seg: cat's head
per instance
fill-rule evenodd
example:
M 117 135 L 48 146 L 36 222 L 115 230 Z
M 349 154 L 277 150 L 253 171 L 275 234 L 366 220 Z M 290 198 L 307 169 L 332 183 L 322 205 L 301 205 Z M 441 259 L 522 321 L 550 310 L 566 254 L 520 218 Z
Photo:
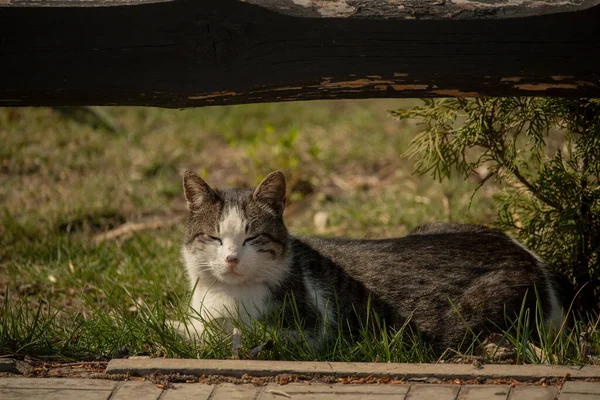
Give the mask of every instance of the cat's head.
M 193 172 L 187 170 L 183 178 L 184 192 L 189 212 L 184 242 L 183 253 L 188 269 L 193 276 L 202 280 L 216 280 L 227 284 L 270 283 L 274 284 L 280 281 L 285 273 L 288 250 L 288 233 L 282 218 L 285 205 L 286 182 L 284 174 L 278 171 L 272 172 L 254 189 L 238 189 L 220 190 L 211 188 L 206 182 Z

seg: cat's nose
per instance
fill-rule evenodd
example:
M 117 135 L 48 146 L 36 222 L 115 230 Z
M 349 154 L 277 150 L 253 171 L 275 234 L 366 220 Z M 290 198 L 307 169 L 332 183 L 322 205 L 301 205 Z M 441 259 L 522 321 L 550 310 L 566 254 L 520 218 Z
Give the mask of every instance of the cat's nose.
M 236 255 L 227 255 L 225 259 L 228 265 L 230 266 L 234 266 L 238 264 L 239 262 L 239 260 Z

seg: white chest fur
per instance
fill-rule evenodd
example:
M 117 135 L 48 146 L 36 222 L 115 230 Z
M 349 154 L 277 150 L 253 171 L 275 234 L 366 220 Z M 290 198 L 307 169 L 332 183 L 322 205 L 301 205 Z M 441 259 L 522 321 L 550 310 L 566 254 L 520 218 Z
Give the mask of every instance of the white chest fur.
M 219 319 L 233 319 L 237 320 L 241 318 L 241 322 L 247 323 L 265 313 L 268 302 L 269 291 L 265 284 L 235 285 L 230 285 L 219 282 L 215 282 L 210 285 L 206 285 L 199 283 L 196 287 L 193 297 L 192 306 L 196 313 L 199 313 L 202 318 L 208 321 Z

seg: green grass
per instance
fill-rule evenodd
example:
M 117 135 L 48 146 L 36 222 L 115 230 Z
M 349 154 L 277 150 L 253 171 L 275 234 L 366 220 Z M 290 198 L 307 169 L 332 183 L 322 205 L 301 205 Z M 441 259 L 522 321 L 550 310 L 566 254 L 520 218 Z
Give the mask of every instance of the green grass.
M 288 227 L 295 233 L 377 238 L 403 235 L 419 224 L 435 221 L 493 223 L 497 214 L 492 197 L 499 188 L 487 183 L 471 200 L 471 194 L 480 182 L 477 177 L 464 181 L 457 177 L 441 184 L 428 177 L 412 176 L 412 164 L 402 156 L 417 129 L 411 122 L 389 119 L 385 111 L 407 104 L 396 100 L 287 103 L 239 106 L 178 111 L 147 108 L 104 108 L 100 111 L 110 120 L 105 124 L 53 108 L 0 108 L 0 324 L 0 354 L 67 360 L 93 360 L 117 357 L 125 352 L 155 356 L 231 358 L 231 336 L 213 335 L 209 347 L 187 342 L 167 322 L 187 315 L 188 282 L 180 259 L 180 241 L 184 230 L 179 220 L 186 212 L 181 187 L 181 173 L 192 168 L 216 187 L 250 187 L 275 168 L 284 170 L 290 182 L 289 205 L 285 215 Z M 338 335 L 316 353 L 309 346 L 289 340 L 275 328 L 259 324 L 242 328 L 241 358 L 247 356 L 253 347 L 272 340 L 275 346 L 258 354 L 261 359 L 430 362 L 438 359 L 419 340 L 399 340 L 402 335 L 376 334 L 368 327 L 352 342 Z M 545 355 L 540 356 L 520 327 L 506 337 L 519 346 L 519 362 L 584 363 L 594 362 L 600 340 L 594 317 L 585 317 L 557 341 L 548 339 L 540 346 Z M 101 241 L 97 237 L 130 222 L 157 221 L 175 222 Z M 314 223 L 317 212 L 327 223 Z

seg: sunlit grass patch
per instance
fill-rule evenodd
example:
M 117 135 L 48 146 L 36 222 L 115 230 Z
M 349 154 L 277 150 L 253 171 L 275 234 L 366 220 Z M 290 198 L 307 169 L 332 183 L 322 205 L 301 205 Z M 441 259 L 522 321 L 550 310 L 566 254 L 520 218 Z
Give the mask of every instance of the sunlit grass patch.
M 429 345 L 410 327 L 409 320 L 397 330 L 390 330 L 373 310 L 361 318 L 360 329 L 351 336 L 345 321 L 340 319 L 334 329 L 324 321 L 318 321 L 314 332 L 307 328 L 301 315 L 294 311 L 293 299 L 278 312 L 257 320 L 241 322 L 242 318 L 237 318 L 233 325 L 241 335 L 240 348 L 233 348 L 232 328 L 224 329 L 221 322 L 203 320 L 189 309 L 187 295 L 168 302 L 160 294 L 160 285 L 154 285 L 154 297 L 146 301 L 117 284 L 98 301 L 97 296 L 84 294 L 77 300 L 84 307 L 78 311 L 22 296 L 17 301 L 10 301 L 10 293 L 6 293 L 0 311 L 0 349 L 4 355 L 29 356 L 44 359 L 73 360 L 101 360 L 132 355 L 148 355 L 154 357 L 285 360 L 317 360 L 359 362 L 460 362 L 476 360 L 483 362 L 507 362 L 521 364 L 570 364 L 579 365 L 598 362 L 593 354 L 600 342 L 597 318 L 590 323 L 587 318 L 573 317 L 570 329 L 547 329 L 540 305 L 535 310 L 521 309 L 518 316 L 506 316 L 510 327 L 499 334 L 490 342 L 485 335 L 466 330 L 461 354 L 450 348 L 442 354 L 434 354 Z M 194 324 L 200 320 L 205 326 L 204 334 L 198 337 Z M 310 340 L 323 332 L 323 339 L 316 343 Z M 497 351 L 510 352 L 501 358 Z

